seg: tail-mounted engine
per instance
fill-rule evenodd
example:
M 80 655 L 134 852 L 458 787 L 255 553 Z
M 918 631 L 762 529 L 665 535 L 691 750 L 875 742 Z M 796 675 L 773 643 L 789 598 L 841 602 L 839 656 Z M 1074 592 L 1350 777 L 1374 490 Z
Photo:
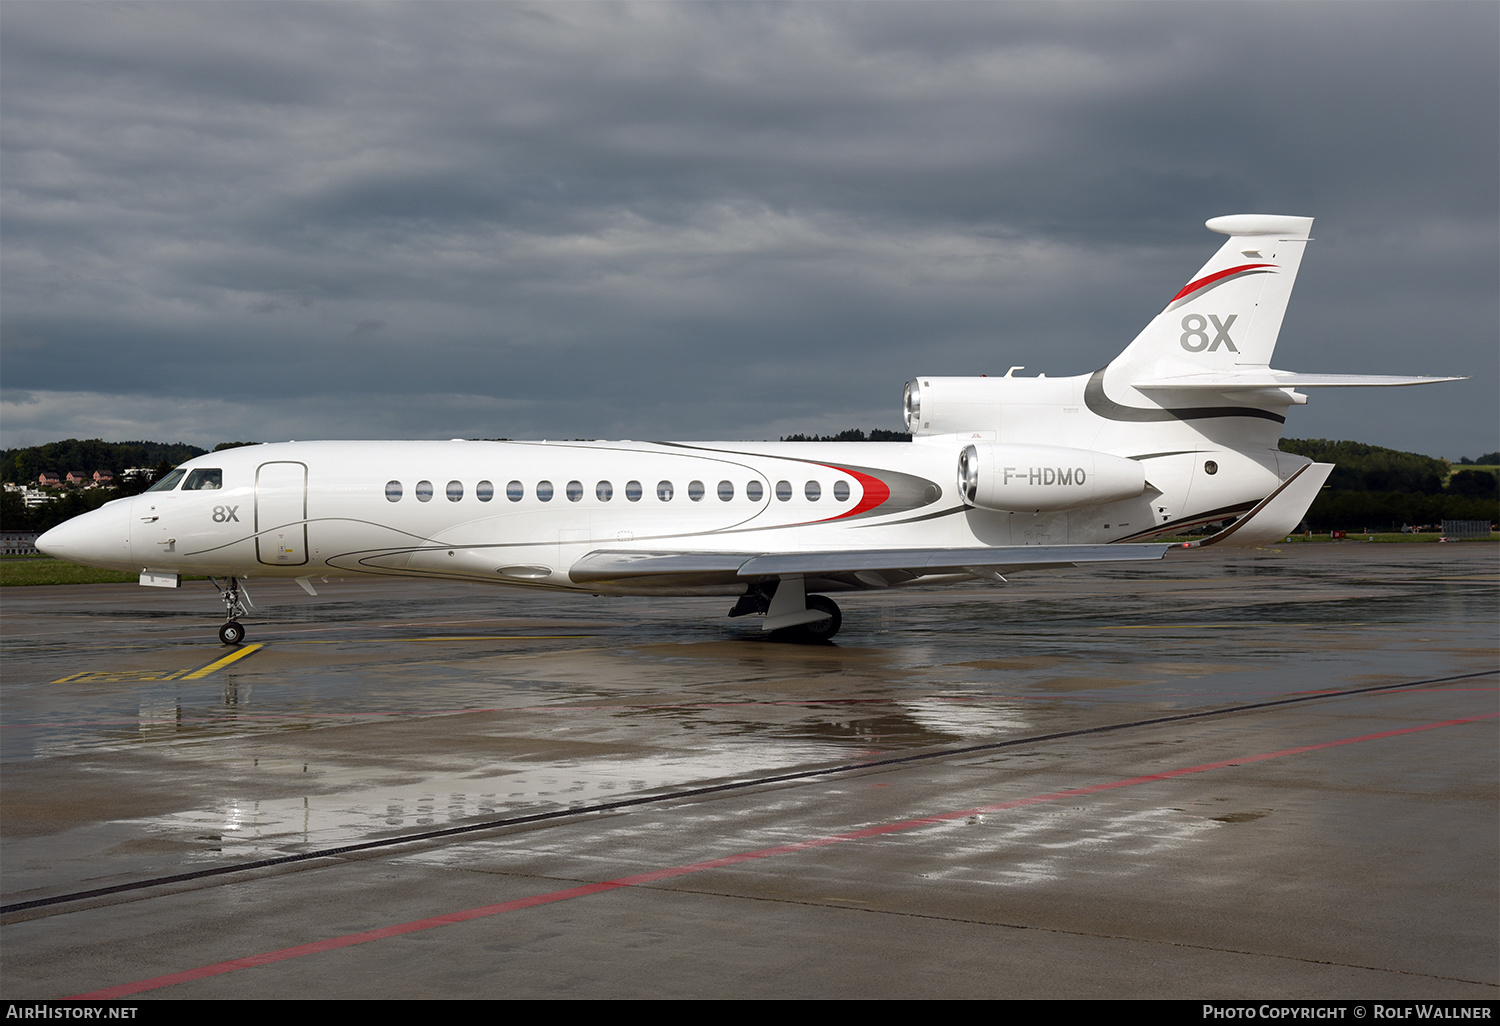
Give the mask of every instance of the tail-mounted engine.
M 903 399 L 903 408 L 908 429 L 914 436 L 965 432 L 979 428 L 994 429 L 999 426 L 1001 407 L 1008 397 L 1013 399 L 1015 386 L 1024 384 L 1020 379 L 977 377 L 944 377 L 918 376 L 906 383 Z
M 984 509 L 1021 513 L 1054 512 L 1137 497 L 1146 490 L 1144 469 L 1140 462 L 1100 452 L 1067 447 L 1014 444 L 970 444 L 959 455 L 957 475 L 958 491 L 967 504 Z

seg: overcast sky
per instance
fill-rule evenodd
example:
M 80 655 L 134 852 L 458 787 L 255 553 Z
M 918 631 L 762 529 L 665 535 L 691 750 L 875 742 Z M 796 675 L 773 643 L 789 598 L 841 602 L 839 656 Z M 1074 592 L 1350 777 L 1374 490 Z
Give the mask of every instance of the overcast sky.
M 1274 363 L 1295 371 L 1469 374 L 1471 381 L 1418 388 L 1318 390 L 1288 418 L 1288 436 L 1346 438 L 1457 459 L 1500 447 L 1500 4 L 960 4 L 58 3 L 5 0 L 0 18 L 0 446 L 31 445 L 67 436 L 188 441 L 409 437 L 729 439 L 900 425 L 901 384 L 914 374 L 1089 373 L 1115 356 L 1222 242 L 1202 221 L 1235 211 L 1310 215 L 1318 218 Z

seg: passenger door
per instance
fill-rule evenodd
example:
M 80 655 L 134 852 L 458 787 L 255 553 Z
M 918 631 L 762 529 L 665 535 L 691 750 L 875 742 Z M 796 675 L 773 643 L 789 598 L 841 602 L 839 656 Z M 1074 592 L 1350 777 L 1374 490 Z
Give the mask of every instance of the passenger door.
M 255 521 L 257 559 L 261 564 L 285 566 L 303 565 L 308 562 L 306 517 L 307 503 L 307 466 L 301 462 L 280 461 L 261 464 L 256 472 Z

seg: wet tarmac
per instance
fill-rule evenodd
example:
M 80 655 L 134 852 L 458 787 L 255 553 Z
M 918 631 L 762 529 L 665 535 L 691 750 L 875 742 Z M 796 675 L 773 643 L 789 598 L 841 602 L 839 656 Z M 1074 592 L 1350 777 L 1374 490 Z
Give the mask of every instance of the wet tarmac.
M 724 616 L 729 600 L 594 598 L 410 581 L 328 582 L 311 598 L 290 582 L 250 583 L 257 610 L 240 658 L 222 664 L 211 586 L 11 588 L 0 593 L 3 689 L 0 700 L 0 988 L 9 999 L 101 994 L 177 997 L 1500 997 L 1500 553 L 1495 545 L 1348 545 L 1173 554 L 1162 565 L 1017 574 L 1009 583 L 840 596 L 845 626 L 834 645 L 781 645 Z M 154 881 L 291 856 L 303 860 L 164 883 Z M 402 838 L 494 822 L 510 824 L 417 841 Z

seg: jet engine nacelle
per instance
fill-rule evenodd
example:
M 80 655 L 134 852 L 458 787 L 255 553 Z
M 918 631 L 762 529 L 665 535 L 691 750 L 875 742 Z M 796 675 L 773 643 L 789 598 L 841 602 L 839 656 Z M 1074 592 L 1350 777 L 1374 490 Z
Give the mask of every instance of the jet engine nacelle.
M 961 452 L 958 463 L 958 488 L 968 505 L 1004 512 L 1031 513 L 1060 511 L 1137 497 L 1145 491 L 1144 467 L 1136 461 L 1100 452 L 1067 447 L 1017 444 L 970 444 Z
M 1015 397 L 1013 387 L 1023 382 L 1009 378 L 917 376 L 906 383 L 903 398 L 903 410 L 908 429 L 914 435 L 948 434 L 981 429 L 995 430 L 999 427 L 1001 409 L 1007 397 Z

